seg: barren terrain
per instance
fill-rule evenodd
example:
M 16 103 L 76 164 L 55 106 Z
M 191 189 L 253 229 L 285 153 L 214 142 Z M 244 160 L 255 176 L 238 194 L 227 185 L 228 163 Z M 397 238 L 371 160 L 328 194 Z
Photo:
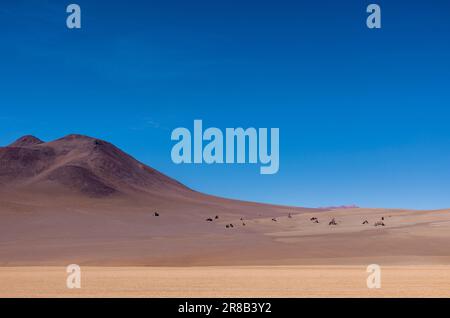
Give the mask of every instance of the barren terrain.
M 33 136 L 26 136 L 9 146 L 0 148 L 0 268 L 0 294 L 4 296 L 209 296 L 372 296 L 365 288 L 366 265 L 379 264 L 384 268 L 386 289 L 375 295 L 446 296 L 449 288 L 450 244 L 450 210 L 419 211 L 395 209 L 346 207 L 340 208 L 309 208 L 278 206 L 224 199 L 196 192 L 134 159 L 107 142 L 79 135 L 71 135 L 46 144 Z M 87 270 L 84 290 L 72 294 L 64 290 L 65 265 L 76 264 Z

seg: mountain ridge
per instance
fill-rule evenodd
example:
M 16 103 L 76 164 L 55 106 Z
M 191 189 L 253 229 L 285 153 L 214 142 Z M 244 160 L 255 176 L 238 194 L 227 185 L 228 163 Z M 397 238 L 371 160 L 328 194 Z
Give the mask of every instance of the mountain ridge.
M 72 134 L 49 142 L 45 142 L 36 137 L 29 135 L 20 138 L 8 146 L 0 148 L 0 188 L 5 187 L 37 189 L 47 186 L 54 186 L 59 187 L 93 197 L 101 197 L 116 194 L 126 194 L 139 193 L 144 194 L 148 192 L 163 191 L 176 193 L 193 191 L 182 184 L 137 160 L 107 141 L 83 135 Z

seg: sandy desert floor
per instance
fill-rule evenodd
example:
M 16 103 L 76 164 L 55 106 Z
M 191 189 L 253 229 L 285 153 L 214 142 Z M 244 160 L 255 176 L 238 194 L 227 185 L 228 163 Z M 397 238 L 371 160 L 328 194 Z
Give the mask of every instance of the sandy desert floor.
M 71 263 L 86 266 L 148 266 L 152 267 L 239 266 L 320 265 L 366 265 L 370 264 L 401 265 L 450 265 L 450 210 L 422 211 L 360 208 L 328 210 L 281 207 L 217 199 L 182 201 L 160 199 L 131 203 L 127 200 L 83 200 L 77 198 L 77 203 L 66 200 L 49 198 L 47 202 L 40 198 L 36 203 L 29 199 L 16 200 L 13 196 L 0 200 L 0 267 L 30 266 L 66 266 Z M 206 218 L 220 215 L 219 219 L 209 223 Z M 383 219 L 386 226 L 377 227 L 373 225 Z M 336 219 L 337 225 L 328 225 L 332 219 Z M 311 222 L 312 217 L 318 217 L 319 223 Z M 161 213 L 159 217 L 154 216 L 155 209 Z M 226 224 L 234 224 L 234 228 L 226 228 Z
M 189 189 L 174 180 L 139 162 L 112 145 L 100 140 L 78 135 L 70 135 L 46 144 L 30 136 L 22 138 L 8 147 L 0 147 L 0 296 L 64 297 L 118 296 L 179 297 L 208 296 L 232 297 L 387 296 L 450 296 L 450 209 L 424 211 L 397 209 L 342 207 L 310 208 L 281 206 L 239 201 L 206 195 Z M 79 264 L 83 270 L 83 289 L 74 291 L 66 288 L 66 267 L 70 264 Z M 382 290 L 368 290 L 366 267 L 370 264 L 382 265 Z
M 368 289 L 366 283 L 368 275 L 364 266 L 252 266 L 169 268 L 171 267 L 124 267 L 120 268 L 108 267 L 82 267 L 81 289 L 70 290 L 66 286 L 66 273 L 64 267 L 24 267 L 0 268 L 0 297 L 151 297 L 312 297 L 450 297 L 450 266 L 426 265 L 428 266 L 381 266 L 381 289 Z
M 423 211 L 361 208 L 343 209 L 310 209 L 272 206 L 210 198 L 170 200 L 157 197 L 153 200 L 131 202 L 118 199 L 69 201 L 67 197 L 42 199 L 8 197 L 0 198 L 0 297 L 305 297 L 450 297 L 450 210 Z M 82 269 L 82 289 L 69 291 L 66 286 L 66 266 L 70 264 L 79 264 Z M 366 269 L 369 264 L 379 264 L 382 268 L 382 289 L 369 291 L 366 284 L 368 274 Z M 211 223 L 205 219 L 216 215 L 221 217 Z M 386 226 L 375 226 L 381 219 Z M 157 217 L 153 214 L 156 209 L 161 214 Z M 328 223 L 335 218 L 336 226 Z M 316 224 L 311 218 L 319 218 Z M 225 228 L 232 223 L 234 228 Z

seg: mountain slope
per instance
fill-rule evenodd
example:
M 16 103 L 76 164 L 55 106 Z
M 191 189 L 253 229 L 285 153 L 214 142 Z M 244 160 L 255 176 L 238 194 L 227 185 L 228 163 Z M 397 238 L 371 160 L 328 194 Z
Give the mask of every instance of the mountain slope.
M 45 143 L 33 136 L 25 136 L 8 146 L 0 148 L 0 188 L 38 190 L 56 187 L 94 197 L 108 196 L 114 194 L 125 194 L 164 191 L 172 193 L 191 191 L 185 186 L 138 161 L 111 144 L 105 141 L 81 135 L 70 135 L 51 142 Z

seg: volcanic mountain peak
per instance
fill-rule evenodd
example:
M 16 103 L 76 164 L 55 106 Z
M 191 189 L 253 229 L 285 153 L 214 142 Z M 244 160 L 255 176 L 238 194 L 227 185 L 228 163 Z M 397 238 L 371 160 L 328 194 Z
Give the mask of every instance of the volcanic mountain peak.
M 57 141 L 91 141 L 96 139 L 96 138 L 85 135 L 77 134 L 70 134 L 56 140 Z
M 0 148 L 0 190 L 15 188 L 29 188 L 33 191 L 48 187 L 69 190 L 96 197 L 119 193 L 124 194 L 140 193 L 140 194 L 160 192 L 168 195 L 182 192 L 191 191 L 178 182 L 138 161 L 110 143 L 102 140 L 82 135 L 73 134 L 50 142 L 44 143 L 35 137 L 27 136 L 21 138 L 10 146 Z
M 128 156 L 119 149 L 110 143 L 103 140 L 88 136 L 84 135 L 75 134 L 71 134 L 66 136 L 47 143 L 48 145 L 58 149 L 61 151 L 68 151 L 75 150 L 78 152 L 89 152 L 93 150 L 99 150 L 100 148 L 104 150 L 110 149 L 110 150 L 114 149 L 122 154 L 120 155 Z
M 9 147 L 23 147 L 36 145 L 44 143 L 43 141 L 36 137 L 31 135 L 26 135 L 16 140 L 16 141 L 9 145 Z

